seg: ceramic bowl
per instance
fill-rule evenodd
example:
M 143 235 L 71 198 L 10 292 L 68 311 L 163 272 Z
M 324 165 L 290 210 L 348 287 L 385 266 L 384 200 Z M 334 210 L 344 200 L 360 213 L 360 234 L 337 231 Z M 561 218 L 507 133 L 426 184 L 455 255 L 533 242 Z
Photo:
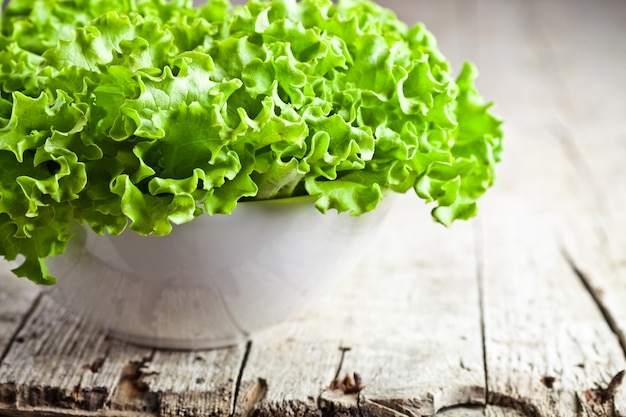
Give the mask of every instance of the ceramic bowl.
M 189 223 L 175 227 L 170 235 L 161 237 L 141 236 L 128 230 L 118 236 L 98 235 L 87 228 L 81 228 L 70 242 L 66 253 L 49 260 L 50 271 L 58 278 L 58 284 L 50 288 L 50 295 L 67 309 L 107 329 L 114 336 L 133 343 L 157 348 L 190 349 L 217 347 L 240 342 L 256 331 L 286 320 L 348 273 L 366 252 L 390 206 L 389 197 L 374 211 L 358 217 L 332 211 L 322 215 L 315 207 L 311 198 L 301 198 L 240 203 L 231 215 L 202 216 Z

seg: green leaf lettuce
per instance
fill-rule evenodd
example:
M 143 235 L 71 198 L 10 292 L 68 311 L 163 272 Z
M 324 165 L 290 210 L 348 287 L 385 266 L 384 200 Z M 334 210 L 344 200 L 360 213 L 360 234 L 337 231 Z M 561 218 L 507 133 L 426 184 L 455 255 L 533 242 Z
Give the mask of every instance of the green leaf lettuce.
M 230 213 L 241 200 L 285 198 L 309 193 L 320 211 L 334 210 L 359 215 L 374 210 L 389 191 L 404 193 L 412 189 L 420 198 L 434 205 L 433 218 L 446 225 L 477 215 L 477 200 L 493 184 L 502 146 L 501 124 L 474 88 L 475 68 L 467 63 L 455 79 L 433 36 L 420 24 L 410 27 L 370 0 L 251 0 L 244 6 L 231 7 L 226 0 L 214 0 L 196 9 L 183 0 L 12 0 L 2 15 L 0 41 L 0 255 L 10 260 L 22 255 L 26 261 L 14 272 L 38 283 L 54 283 L 44 259 L 63 253 L 73 224 L 85 223 L 98 233 L 118 234 L 129 228 L 143 235 L 166 235 L 174 225 L 189 222 L 199 215 Z

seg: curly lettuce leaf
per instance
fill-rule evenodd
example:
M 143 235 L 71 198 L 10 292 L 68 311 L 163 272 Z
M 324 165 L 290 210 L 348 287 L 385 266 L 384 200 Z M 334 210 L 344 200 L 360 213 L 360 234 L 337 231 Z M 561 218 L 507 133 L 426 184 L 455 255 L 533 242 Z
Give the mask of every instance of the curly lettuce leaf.
M 455 79 L 434 38 L 421 23 L 410 27 L 371 0 L 251 0 L 244 6 L 231 7 L 227 0 L 212 0 L 195 9 L 188 0 L 11 0 L 0 22 L 0 230 L 0 254 L 11 260 L 24 255 L 25 262 L 14 272 L 40 283 L 53 283 L 45 259 L 63 253 L 73 223 L 85 223 L 98 233 L 119 234 L 128 228 L 142 235 L 166 235 L 177 225 L 203 215 L 230 213 L 241 200 L 285 198 L 305 194 L 314 195 L 316 208 L 360 215 L 375 209 L 389 191 L 403 193 L 411 191 L 433 207 L 433 218 L 446 225 L 475 216 L 478 200 L 493 184 L 502 146 L 501 121 L 491 113 L 491 104 L 484 104 L 474 85 L 475 68 L 467 63 Z

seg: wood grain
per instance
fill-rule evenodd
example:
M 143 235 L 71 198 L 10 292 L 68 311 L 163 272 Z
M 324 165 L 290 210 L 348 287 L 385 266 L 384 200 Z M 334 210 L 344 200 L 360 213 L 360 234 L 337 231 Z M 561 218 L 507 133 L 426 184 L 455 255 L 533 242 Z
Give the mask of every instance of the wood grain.
M 143 357 L 149 355 L 149 351 L 133 352 L 133 348 L 122 346 L 123 353 L 109 352 L 110 345 L 105 342 L 105 335 L 97 330 L 81 323 L 79 319 L 68 314 L 47 297 L 44 296 L 29 319 L 21 330 L 0 366 L 0 379 L 2 388 L 11 394 L 2 399 L 3 407 L 21 410 L 35 410 L 42 407 L 91 411 L 102 409 L 110 400 L 120 378 L 124 364 L 107 361 L 107 356 L 112 353 L 111 357 L 124 357 L 124 361 L 141 361 Z
M 601 203 L 593 192 L 598 188 L 591 178 L 580 175 L 581 167 L 573 163 L 571 156 L 572 138 L 561 136 L 563 126 L 578 132 L 577 125 L 589 125 L 588 121 L 575 113 L 563 81 L 564 71 L 575 74 L 576 69 L 554 51 L 575 49 L 580 34 L 574 30 L 588 23 L 599 24 L 579 2 L 574 8 L 564 3 L 535 1 L 531 3 L 513 2 L 480 2 L 477 6 L 482 20 L 476 26 L 481 46 L 489 39 L 489 48 L 480 47 L 478 54 L 487 69 L 496 58 L 537 84 L 530 95 L 519 95 L 517 83 L 502 83 L 497 93 L 507 105 L 506 96 L 518 98 L 515 107 L 517 115 L 507 133 L 509 162 L 502 165 L 500 186 L 483 203 L 481 266 L 483 273 L 485 332 L 489 402 L 516 408 L 529 415 L 556 416 L 581 415 L 611 415 L 619 405 L 619 398 L 597 406 L 587 399 L 597 384 L 605 388 L 613 376 L 626 366 L 619 340 L 606 320 L 603 310 L 564 252 L 564 242 L 587 240 L 588 234 L 579 234 L 581 217 L 593 222 L 600 219 Z M 567 22 L 568 32 L 557 35 L 560 22 Z M 587 60 L 594 60 L 593 50 L 587 49 Z M 587 247 L 596 256 L 600 247 Z M 500 19 L 488 19 L 489 14 L 496 14 Z M 599 162 L 608 160 L 606 154 Z M 528 44 L 521 42 L 526 37 Z
M 608 317 L 626 350 L 626 306 L 623 301 L 626 296 L 626 243 L 626 219 L 622 213 L 626 204 L 626 165 L 623 160 L 626 153 L 626 126 L 621 119 L 626 112 L 626 58 L 626 29 L 623 24 L 626 13 L 625 3 L 605 1 L 591 7 L 588 3 L 572 9 L 558 8 L 541 3 L 537 5 L 538 16 L 560 12 L 568 18 L 551 23 L 550 37 L 545 37 L 546 44 L 552 52 L 555 65 L 562 81 L 560 92 L 563 102 L 570 103 L 561 114 L 562 124 L 558 132 L 571 168 L 569 177 L 570 203 L 578 208 L 568 213 L 568 222 L 572 226 L 560 229 L 562 243 L 572 265 L 589 287 Z M 591 26 L 595 29 L 583 34 L 574 28 L 583 25 Z M 598 62 L 612 62 L 598 67 Z M 570 46 L 563 49 L 562 44 Z
M 0 259 L 0 282 L 2 282 L 0 293 L 0 363 L 13 339 L 32 307 L 39 294 L 39 289 L 29 281 L 22 279 L 15 279 L 13 275 L 10 271 L 11 265 L 1 257 Z
M 82 322 L 76 317 L 68 313 L 48 297 L 44 296 L 18 334 L 0 366 L 0 409 L 26 415 L 37 415 L 46 412 L 93 415 L 146 415 L 173 416 L 185 411 L 188 415 L 228 415 L 232 407 L 234 387 L 245 348 L 241 346 L 216 351 L 180 352 L 167 352 L 132 346 L 109 338 L 101 331 Z
M 234 394 L 242 360 L 246 349 L 245 345 L 240 345 L 235 347 L 194 352 L 156 351 L 150 362 L 144 371 L 145 377 L 143 381 L 148 385 L 150 392 L 158 393 L 159 399 L 159 406 L 157 415 L 164 417 L 185 415 L 194 416 L 226 416 L 231 413 L 234 405 Z
M 530 415 L 553 416 L 570 416 L 582 409 L 581 415 L 605 415 L 610 409 L 598 410 L 586 400 L 586 391 L 594 388 L 596 383 L 606 385 L 615 374 L 626 366 L 623 353 L 617 339 L 594 302 L 564 257 L 558 242 L 551 233 L 552 223 L 531 215 L 533 206 L 516 200 L 514 207 L 509 203 L 491 200 L 484 205 L 483 212 L 492 220 L 483 224 L 482 262 L 485 332 L 489 403 L 512 407 Z M 544 152 L 550 154 L 544 142 Z

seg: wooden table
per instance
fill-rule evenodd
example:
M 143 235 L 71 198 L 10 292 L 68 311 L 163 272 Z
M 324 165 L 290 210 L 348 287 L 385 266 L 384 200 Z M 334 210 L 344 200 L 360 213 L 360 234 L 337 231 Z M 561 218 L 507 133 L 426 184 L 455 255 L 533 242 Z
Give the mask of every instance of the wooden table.
M 160 351 L 126 345 L 79 321 L 25 281 L 0 276 L 0 415 L 17 416 L 402 416 L 487 414 L 493 416 L 626 416 L 626 388 L 619 389 L 619 372 L 626 368 L 626 89 L 626 2 L 618 0 L 583 1 L 579 0 L 447 0 L 443 1 L 385 0 L 411 23 L 421 19 L 437 35 L 442 49 L 458 69 L 462 59 L 474 61 L 482 71 L 478 86 L 484 96 L 497 102 L 496 110 L 506 121 L 506 149 L 497 186 L 483 199 L 479 218 L 446 229 L 429 221 L 428 209 L 412 195 L 401 198 L 381 238 L 358 269 L 332 293 L 289 322 L 254 336 L 249 343 L 220 350 L 185 352 Z M 332 381 L 357 372 L 365 388 L 331 388 Z

